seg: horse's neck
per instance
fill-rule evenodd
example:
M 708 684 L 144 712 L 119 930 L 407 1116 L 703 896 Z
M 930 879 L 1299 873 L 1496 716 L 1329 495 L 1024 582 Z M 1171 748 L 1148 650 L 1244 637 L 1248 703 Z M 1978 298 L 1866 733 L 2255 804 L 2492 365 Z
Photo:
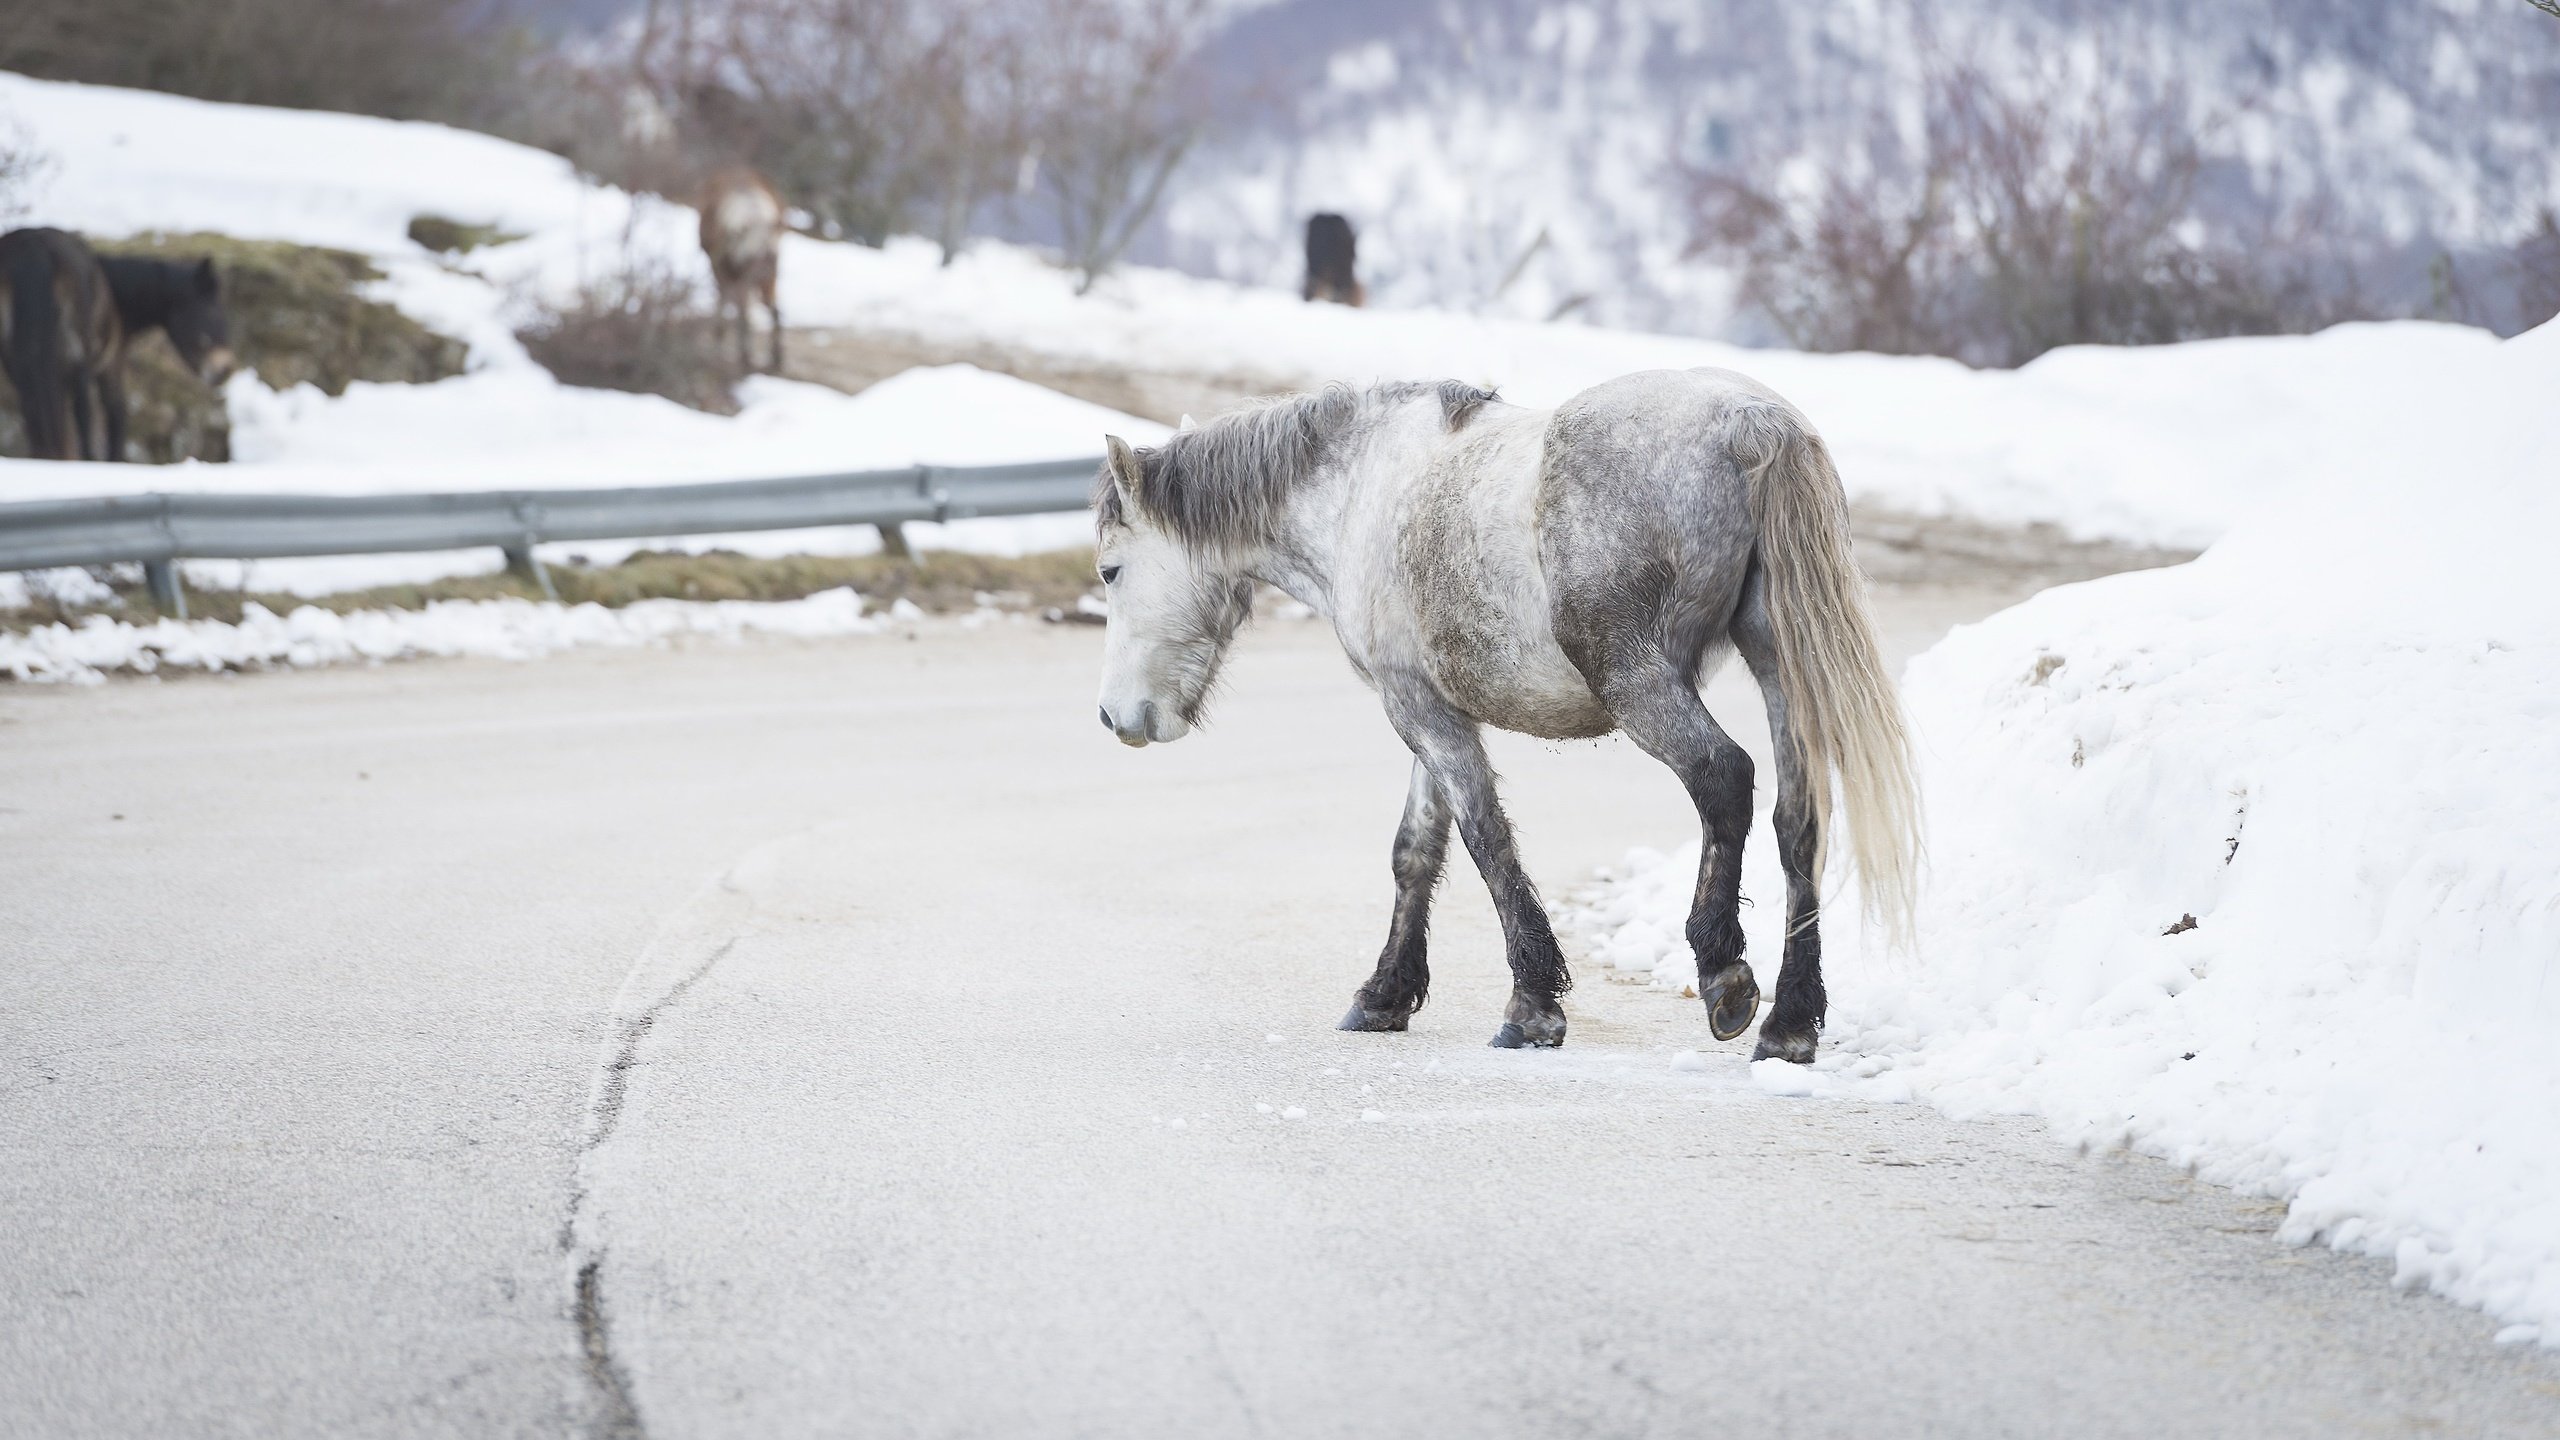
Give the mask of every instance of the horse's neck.
M 147 262 L 130 262 L 106 267 L 109 291 L 128 335 L 136 335 L 165 325 L 174 307 L 174 287 L 160 268 Z
M 1357 577 L 1344 575 L 1345 566 L 1365 563 L 1362 556 L 1346 552 L 1365 528 L 1354 521 L 1358 511 L 1391 499 L 1383 490 L 1393 460 L 1373 453 L 1378 443 L 1374 434 L 1361 453 L 1335 458 L 1293 491 L 1276 533 L 1263 544 L 1252 575 L 1327 617 L 1336 614 L 1348 581 L 1355 590 Z

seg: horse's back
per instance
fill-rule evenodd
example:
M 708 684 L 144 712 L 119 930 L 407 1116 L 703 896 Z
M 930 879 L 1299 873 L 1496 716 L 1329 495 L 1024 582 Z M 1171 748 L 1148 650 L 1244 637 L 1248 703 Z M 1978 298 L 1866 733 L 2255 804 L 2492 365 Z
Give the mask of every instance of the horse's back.
M 699 207 L 701 244 L 717 268 L 739 273 L 776 256 L 788 216 L 779 193 L 756 171 L 743 167 L 729 167 L 715 172 L 706 183 Z
M 1695 674 L 1725 635 L 1748 576 L 1757 539 L 1748 472 L 1735 455 L 1730 433 L 1737 413 L 1784 401 L 1762 384 L 1731 370 L 1641 371 L 1593 386 L 1560 405 L 1548 425 L 1541 465 L 1538 508 L 1541 560 L 1553 601 L 1553 623 L 1560 642 L 1586 668 L 1635 634 L 1658 638 L 1675 663 Z

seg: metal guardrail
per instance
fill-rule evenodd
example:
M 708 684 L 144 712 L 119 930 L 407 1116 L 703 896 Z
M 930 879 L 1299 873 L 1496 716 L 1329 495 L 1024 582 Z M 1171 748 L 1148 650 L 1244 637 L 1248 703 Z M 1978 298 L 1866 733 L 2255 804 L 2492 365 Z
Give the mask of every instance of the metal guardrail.
M 184 598 L 173 563 L 185 559 L 260 559 L 496 547 L 551 595 L 550 579 L 531 547 L 544 542 L 622 539 L 870 524 L 889 534 L 905 522 L 1057 512 L 1084 508 L 1098 458 L 988 467 L 920 467 L 786 478 L 595 489 L 470 491 L 347 496 L 161 493 L 0 503 L 0 570 L 141 562 L 157 604 L 184 618 Z

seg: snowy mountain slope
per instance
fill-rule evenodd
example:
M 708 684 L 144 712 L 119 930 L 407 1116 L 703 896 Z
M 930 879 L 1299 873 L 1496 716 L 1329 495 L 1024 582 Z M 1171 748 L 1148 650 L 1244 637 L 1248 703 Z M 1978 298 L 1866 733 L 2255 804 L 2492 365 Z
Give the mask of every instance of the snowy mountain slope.
M 2083 0 L 1956 0 L 1923 8 L 1880 1 L 1815 6 L 1760 0 L 1503 0 L 1459 6 L 1431 0 L 1281 0 L 1234 21 L 1216 54 L 1235 86 L 1257 83 L 1269 103 L 1188 170 L 1165 218 L 1167 251 L 1187 269 L 1271 284 L 1296 279 L 1296 225 L 1313 209 L 1342 209 L 1357 221 L 1376 299 L 1538 317 L 1587 295 L 1581 312 L 1603 323 L 1714 335 L 1729 323 L 1724 277 L 1682 257 L 1688 236 L 1682 167 L 1736 158 L 1796 156 L 1855 132 L 1872 112 L 1915 106 L 1925 52 L 1977 57 L 1997 71 L 2078 43 L 2157 53 L 2162 69 L 2187 87 L 2219 161 L 2208 188 L 2216 212 L 2240 218 L 2281 202 L 2323 197 L 2386 284 L 2438 253 L 2508 244 L 2560 191 L 2560 158 L 2548 141 L 2560 104 L 2560 26 L 2522 4 L 2477 0 L 2197 3 L 2181 0 L 2094 7 Z

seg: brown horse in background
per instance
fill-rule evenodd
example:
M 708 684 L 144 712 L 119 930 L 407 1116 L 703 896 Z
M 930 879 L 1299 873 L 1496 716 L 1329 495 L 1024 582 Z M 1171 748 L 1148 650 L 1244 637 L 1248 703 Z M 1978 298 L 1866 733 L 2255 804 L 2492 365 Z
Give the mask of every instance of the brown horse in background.
M 782 196 L 760 173 L 743 165 L 718 169 L 705 184 L 699 203 L 701 245 L 711 265 L 717 291 L 717 315 L 722 323 L 735 313 L 740 367 L 752 370 L 750 303 L 760 298 L 771 322 L 770 370 L 779 374 L 783 366 L 783 328 L 776 299 L 779 248 L 789 220 Z
M 165 330 L 184 364 L 207 384 L 218 384 L 235 367 L 217 273 L 210 258 L 193 264 L 120 256 L 99 257 L 79 236 L 47 227 L 0 234 L 0 365 L 16 391 L 32 458 L 122 461 L 126 456 L 127 403 L 122 368 L 131 342 L 153 329 Z

